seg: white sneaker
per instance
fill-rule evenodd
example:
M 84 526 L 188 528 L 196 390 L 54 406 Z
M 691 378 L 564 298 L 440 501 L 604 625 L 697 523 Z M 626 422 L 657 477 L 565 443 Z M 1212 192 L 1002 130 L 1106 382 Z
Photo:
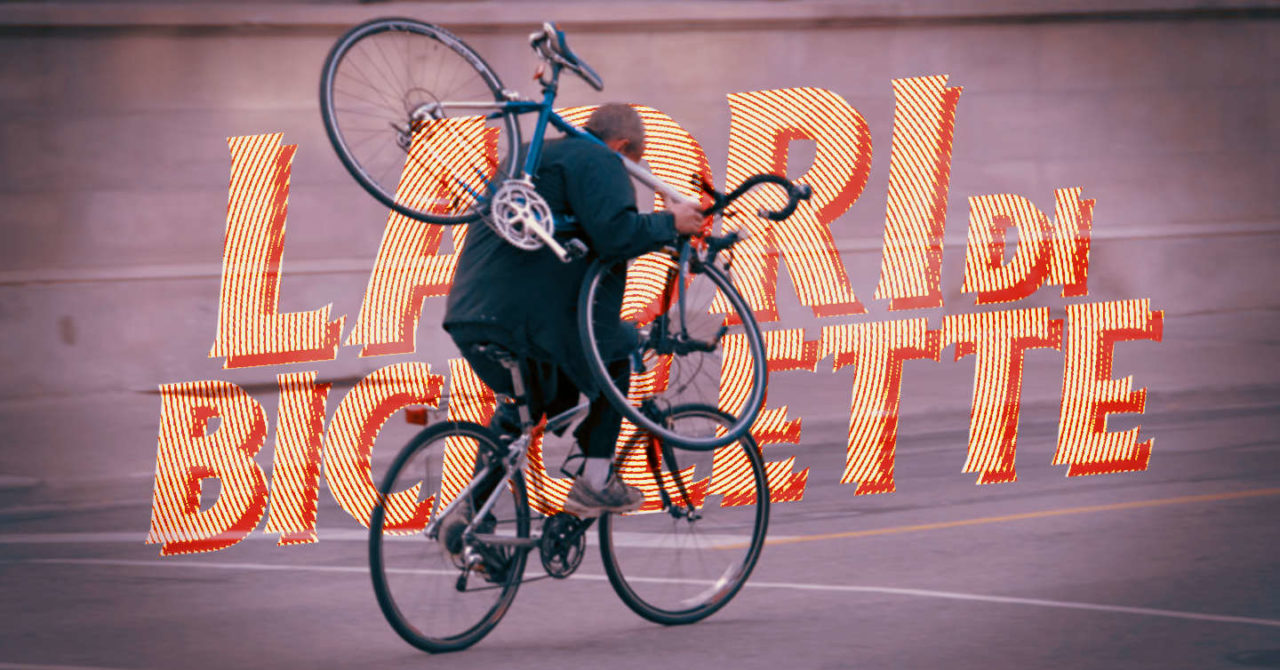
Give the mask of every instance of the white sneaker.
M 644 497 L 640 490 L 621 481 L 619 477 L 614 476 L 610 478 L 603 490 L 597 491 L 581 476 L 576 479 L 564 507 L 565 511 L 584 519 L 596 517 L 605 512 L 620 513 L 635 511 L 643 505 Z

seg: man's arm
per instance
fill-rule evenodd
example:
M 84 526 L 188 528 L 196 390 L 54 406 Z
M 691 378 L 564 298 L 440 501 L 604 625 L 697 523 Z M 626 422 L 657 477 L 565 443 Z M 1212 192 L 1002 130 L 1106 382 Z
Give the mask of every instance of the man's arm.
M 620 160 L 615 155 L 591 152 L 589 158 L 574 166 L 574 173 L 566 176 L 566 199 L 588 238 L 592 249 L 605 259 L 622 259 L 635 257 L 656 249 L 675 240 L 677 233 L 674 216 L 671 212 L 639 213 L 636 205 L 634 188 L 630 178 Z

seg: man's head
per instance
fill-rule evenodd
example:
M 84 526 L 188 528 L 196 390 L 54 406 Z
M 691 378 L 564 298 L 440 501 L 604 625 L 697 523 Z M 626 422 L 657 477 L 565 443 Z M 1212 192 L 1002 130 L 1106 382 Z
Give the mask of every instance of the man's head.
M 607 103 L 596 109 L 589 118 L 586 124 L 588 130 L 612 149 L 634 161 L 640 161 L 645 147 L 645 135 L 643 123 L 635 109 L 625 103 Z

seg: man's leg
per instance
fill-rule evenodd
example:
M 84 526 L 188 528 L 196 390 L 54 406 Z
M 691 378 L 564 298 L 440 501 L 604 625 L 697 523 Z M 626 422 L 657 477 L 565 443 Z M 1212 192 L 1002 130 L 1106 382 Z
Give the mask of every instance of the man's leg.
M 450 514 L 441 521 L 439 538 L 450 553 L 459 554 L 462 550 L 461 535 L 477 510 L 489 497 L 502 480 L 502 468 L 496 461 L 502 454 L 484 452 L 477 454 L 472 476 L 477 478 L 487 466 L 488 474 L 476 486 L 468 498 L 459 501 Z M 500 362 L 490 355 L 478 352 L 478 348 L 488 342 L 457 342 L 459 350 L 477 376 L 496 393 L 510 397 L 515 393 L 510 371 Z M 511 440 L 520 435 L 521 427 L 516 403 L 500 401 L 488 427 L 501 439 Z M 537 397 L 536 391 L 530 396 Z
M 590 407 L 587 415 L 575 431 L 575 436 L 586 457 L 612 459 L 622 419 L 622 415 L 602 393 L 590 401 Z M 629 389 L 630 366 L 627 360 L 611 362 L 608 367 L 609 372 L 624 393 Z
M 566 510 L 584 517 L 597 515 L 604 511 L 619 512 L 637 510 L 644 500 L 639 490 L 625 484 L 613 475 L 612 461 L 623 415 L 601 394 L 592 400 L 588 413 L 575 432 L 578 443 L 586 458 L 583 471 L 576 481 L 566 504 Z M 629 361 L 612 362 L 608 368 L 610 375 L 618 381 L 625 393 L 630 375 Z

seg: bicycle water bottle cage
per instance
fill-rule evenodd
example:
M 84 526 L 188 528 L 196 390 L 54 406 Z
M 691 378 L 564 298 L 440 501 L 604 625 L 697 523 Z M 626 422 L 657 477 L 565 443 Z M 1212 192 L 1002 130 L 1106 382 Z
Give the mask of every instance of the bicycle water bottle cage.
M 534 226 L 540 227 L 549 236 L 554 234 L 555 223 L 550 207 L 528 179 L 509 179 L 501 184 L 491 203 L 489 214 L 485 219 L 489 226 L 503 239 L 522 250 L 531 251 L 539 249 L 543 246 L 543 239 L 532 230 Z

